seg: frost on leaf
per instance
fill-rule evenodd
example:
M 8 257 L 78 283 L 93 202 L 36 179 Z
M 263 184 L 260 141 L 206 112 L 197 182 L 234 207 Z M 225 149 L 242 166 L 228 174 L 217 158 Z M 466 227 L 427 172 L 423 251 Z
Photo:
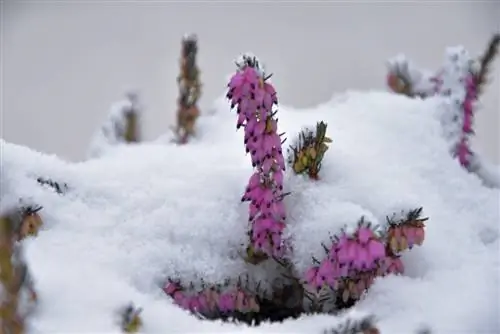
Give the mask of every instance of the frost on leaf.
M 307 174 L 312 179 L 317 180 L 324 155 L 329 148 L 327 144 L 333 142 L 330 138 L 326 136 L 327 123 L 320 121 L 322 122 L 318 122 L 315 129 L 306 128 L 301 131 L 294 145 L 291 145 L 288 150 L 288 163 L 296 174 Z

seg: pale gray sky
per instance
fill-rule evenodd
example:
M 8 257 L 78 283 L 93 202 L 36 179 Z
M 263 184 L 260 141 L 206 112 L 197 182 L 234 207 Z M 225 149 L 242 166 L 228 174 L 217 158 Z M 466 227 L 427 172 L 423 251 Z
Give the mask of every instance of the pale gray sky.
M 227 75 L 234 71 L 234 59 L 240 52 L 251 51 L 261 58 L 275 75 L 273 79 L 283 104 L 304 107 L 327 101 L 334 92 L 349 89 L 385 89 L 385 59 L 402 51 L 423 66 L 434 69 L 440 66 L 445 46 L 463 44 L 474 54 L 482 53 L 493 31 L 500 31 L 500 0 L 455 2 L 421 0 L 412 2 L 354 1 L 316 3 L 275 1 L 266 3 L 236 1 L 232 3 L 198 2 L 73 1 L 69 0 L 56 2 L 7 0 L 3 2 L 2 35 L 2 115 L 1 138 L 74 160 L 83 158 L 91 136 L 104 118 L 112 102 L 121 98 L 125 88 L 136 87 L 140 89 L 147 107 L 144 117 L 145 137 L 152 139 L 165 132 L 173 121 L 177 91 L 176 80 L 181 36 L 186 32 L 196 32 L 199 37 L 199 60 L 205 89 L 201 105 L 205 108 L 224 91 Z M 492 84 L 487 89 L 482 108 L 477 115 L 477 149 L 493 160 L 499 161 L 500 83 L 500 61 L 496 60 Z

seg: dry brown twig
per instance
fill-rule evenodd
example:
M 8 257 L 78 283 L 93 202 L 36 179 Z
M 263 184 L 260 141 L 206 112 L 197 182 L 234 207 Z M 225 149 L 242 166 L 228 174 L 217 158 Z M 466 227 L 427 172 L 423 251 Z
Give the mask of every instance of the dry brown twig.
M 484 53 L 480 60 L 480 68 L 478 73 L 475 77 L 475 79 L 478 95 L 481 95 L 488 80 L 488 75 L 490 71 L 491 64 L 499 52 L 500 42 L 500 33 L 497 33 L 491 38 L 487 48 Z

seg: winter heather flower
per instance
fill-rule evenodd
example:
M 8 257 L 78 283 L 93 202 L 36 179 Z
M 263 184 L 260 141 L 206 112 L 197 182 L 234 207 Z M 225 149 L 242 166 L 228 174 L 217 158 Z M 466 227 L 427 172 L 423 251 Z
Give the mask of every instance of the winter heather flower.
M 250 177 L 244 194 L 241 200 L 249 202 L 250 244 L 247 251 L 250 258 L 261 255 L 281 257 L 284 251 L 282 236 L 285 225 L 286 214 L 283 202 L 283 177 L 285 169 L 285 163 L 282 151 L 282 140 L 277 131 L 277 120 L 272 107 L 278 103 L 274 87 L 269 82 L 257 58 L 250 55 L 243 55 L 237 63 L 238 71 L 233 76 L 228 84 L 229 90 L 227 97 L 231 102 L 231 107 L 237 109 L 237 123 L 236 128 L 244 127 L 244 141 L 246 152 L 250 154 L 254 172 Z
M 209 317 L 215 314 L 228 314 L 236 312 L 246 313 L 259 311 L 259 306 L 255 298 L 246 293 L 243 289 L 235 287 L 231 288 L 208 287 L 199 291 L 189 291 L 176 282 L 169 280 L 163 288 L 164 292 L 172 298 L 176 304 L 183 308 L 192 312 L 202 314 Z
M 330 289 L 345 302 L 349 300 L 357 300 L 362 294 L 373 282 L 376 277 L 391 274 L 400 274 L 404 272 L 404 267 L 399 256 L 400 252 L 411 248 L 415 245 L 421 245 L 424 238 L 424 223 L 426 219 L 420 217 L 422 209 L 418 209 L 409 212 L 403 219 L 397 220 L 393 217 L 387 221 L 389 225 L 385 236 L 375 232 L 371 224 L 361 219 L 354 233 L 349 234 L 344 231 L 339 235 L 331 238 L 331 247 L 324 246 L 326 254 L 325 258 L 306 272 L 305 281 L 313 290 L 318 292 L 325 288 Z
M 400 55 L 389 61 L 389 73 L 387 79 L 388 86 L 394 92 L 412 97 L 416 95 L 427 97 L 437 95 L 443 98 L 443 107 L 442 123 L 445 137 L 449 140 L 451 154 L 458 159 L 459 163 L 469 171 L 477 170 L 478 166 L 471 166 L 480 163 L 471 149 L 469 143 L 470 136 L 474 133 L 472 128 L 475 110 L 474 105 L 484 87 L 491 63 L 497 54 L 500 43 L 500 34 L 495 34 L 490 41 L 483 55 L 478 59 L 473 59 L 464 47 L 460 46 L 447 48 L 444 63 L 441 69 L 434 74 L 417 68 L 404 56 Z

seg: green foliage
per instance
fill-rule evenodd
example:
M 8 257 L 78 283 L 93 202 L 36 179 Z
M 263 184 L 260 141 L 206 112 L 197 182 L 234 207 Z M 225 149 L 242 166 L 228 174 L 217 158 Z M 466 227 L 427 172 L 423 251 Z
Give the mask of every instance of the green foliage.
M 123 309 L 120 313 L 120 324 L 121 328 L 124 333 L 135 333 L 139 332 L 142 327 L 142 320 L 140 316 L 142 309 L 134 306 L 133 304 L 130 304 L 123 308 Z
M 329 147 L 327 144 L 333 142 L 330 138 L 326 136 L 327 124 L 322 121 L 317 123 L 315 131 L 308 129 L 302 130 L 297 141 L 295 146 L 290 146 L 289 151 L 288 162 L 292 167 L 296 174 L 308 174 L 311 179 L 318 179 L 318 175 L 321 168 L 322 161 L 325 154 Z

